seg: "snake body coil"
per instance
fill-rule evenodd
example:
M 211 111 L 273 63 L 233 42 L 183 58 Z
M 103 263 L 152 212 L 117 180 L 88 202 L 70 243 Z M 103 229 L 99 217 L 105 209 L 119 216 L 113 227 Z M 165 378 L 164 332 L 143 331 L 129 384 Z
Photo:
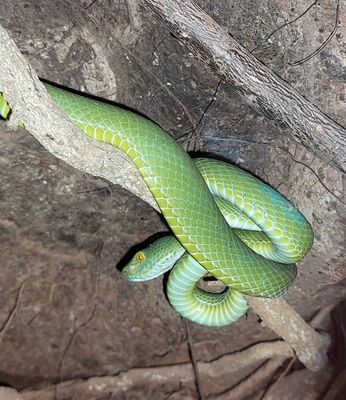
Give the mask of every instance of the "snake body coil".
M 136 114 L 114 106 L 77 95 L 46 84 L 47 91 L 75 124 L 91 137 L 118 147 L 132 159 L 150 189 L 175 237 L 167 240 L 165 246 L 160 242 L 137 254 L 123 272 L 129 280 L 144 280 L 161 274 L 176 264 L 169 280 L 167 290 L 170 301 L 179 312 L 198 323 L 215 326 L 231 323 L 245 313 L 248 306 L 240 293 L 256 296 L 275 297 L 284 293 L 293 282 L 296 275 L 295 262 L 303 258 L 312 246 L 313 236 L 310 225 L 298 210 L 279 193 L 244 171 L 219 161 L 200 159 L 193 161 L 185 151 L 164 131 L 154 123 Z M 227 292 L 215 295 L 204 292 L 196 287 L 198 280 L 208 273 L 218 279 L 230 288 Z M 144 275 L 147 262 L 159 271 Z M 159 255 L 154 260 L 148 255 L 150 251 Z

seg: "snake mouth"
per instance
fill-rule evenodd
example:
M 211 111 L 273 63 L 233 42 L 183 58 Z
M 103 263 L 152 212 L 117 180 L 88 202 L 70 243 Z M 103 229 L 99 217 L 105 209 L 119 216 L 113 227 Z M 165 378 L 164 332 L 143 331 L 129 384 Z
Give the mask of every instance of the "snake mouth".
M 123 274 L 123 275 L 127 281 L 132 282 L 143 282 L 148 281 L 153 279 L 153 277 L 144 277 L 146 278 L 138 277 L 133 277 Z
M 140 275 L 141 276 L 135 275 L 134 271 L 133 270 L 132 272 L 129 266 L 125 266 L 121 272 L 122 275 L 127 281 L 132 282 L 142 282 L 151 280 L 157 276 L 148 275 L 146 276 Z

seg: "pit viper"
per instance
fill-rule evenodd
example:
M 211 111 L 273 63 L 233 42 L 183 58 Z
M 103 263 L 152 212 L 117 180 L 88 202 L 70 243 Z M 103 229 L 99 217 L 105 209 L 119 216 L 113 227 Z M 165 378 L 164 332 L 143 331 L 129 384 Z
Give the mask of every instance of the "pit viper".
M 173 234 L 161 238 L 146 248 L 138 252 L 123 270 L 123 274 L 129 281 L 144 281 L 160 275 L 171 269 L 167 285 L 167 293 L 170 303 L 182 316 L 200 324 L 211 326 L 223 326 L 235 321 L 247 312 L 248 306 L 243 294 L 264 297 L 277 297 L 285 293 L 296 277 L 296 263 L 307 254 L 313 244 L 313 232 L 308 222 L 292 203 L 265 183 L 239 168 L 219 160 L 203 158 L 192 159 L 175 140 L 154 122 L 127 110 L 46 84 L 46 89 L 53 99 L 79 128 L 94 139 L 114 145 L 130 157 L 148 186 Z M 221 281 L 227 287 L 222 293 L 209 293 L 198 287 L 198 283 L 206 274 Z M 5 119 L 11 110 L 4 97 L 0 96 L 0 114 Z

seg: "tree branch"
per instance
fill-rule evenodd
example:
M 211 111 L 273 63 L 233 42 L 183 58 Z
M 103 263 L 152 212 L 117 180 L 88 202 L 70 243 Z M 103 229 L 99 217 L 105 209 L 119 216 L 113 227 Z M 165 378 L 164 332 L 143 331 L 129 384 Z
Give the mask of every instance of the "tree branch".
M 212 69 L 230 84 L 248 104 L 280 125 L 284 133 L 289 134 L 297 141 L 335 168 L 346 173 L 346 130 L 322 112 L 302 96 L 298 92 L 259 61 L 235 40 L 207 14 L 198 6 L 189 0 L 143 0 L 145 4 L 159 19 L 163 20 L 168 29 L 176 36 L 206 65 Z
M 327 357 L 326 352 L 330 344 L 330 340 L 329 335 L 325 334 L 322 335 L 318 333 L 306 322 L 288 304 L 283 298 L 269 299 L 246 296 L 248 302 L 253 311 L 259 315 L 266 326 L 273 330 L 277 334 L 281 337 L 293 348 L 298 359 L 311 371 L 317 371 L 327 364 Z
M 145 201 L 158 210 L 156 202 L 136 167 L 128 156 L 116 148 L 89 138 L 75 126 L 49 96 L 35 72 L 20 52 L 6 31 L 0 25 L 0 62 L 1 66 L 0 83 L 0 92 L 3 93 L 12 110 L 9 127 L 16 129 L 21 121 L 27 130 L 53 155 L 79 170 L 90 173 L 95 176 L 100 176 L 127 189 Z

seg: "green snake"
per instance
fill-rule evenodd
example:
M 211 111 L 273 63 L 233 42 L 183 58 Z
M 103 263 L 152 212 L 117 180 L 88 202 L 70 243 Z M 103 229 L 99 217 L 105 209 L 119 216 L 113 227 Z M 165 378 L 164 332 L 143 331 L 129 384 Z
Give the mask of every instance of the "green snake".
M 286 292 L 296 277 L 296 263 L 306 255 L 313 243 L 313 232 L 307 220 L 289 201 L 276 191 L 248 173 L 232 165 L 212 159 L 199 158 L 193 160 L 172 137 L 154 123 L 130 111 L 60 89 L 50 85 L 45 85 L 48 93 L 78 127 L 88 135 L 98 140 L 114 145 L 128 155 L 140 172 L 154 197 L 163 215 L 174 235 L 161 238 L 146 248 L 138 252 L 123 270 L 123 274 L 129 281 L 144 281 L 160 275 L 171 269 L 167 285 L 168 298 L 173 307 L 183 316 L 197 323 L 210 326 L 223 326 L 235 321 L 247 312 L 248 306 L 243 294 L 264 297 L 277 297 Z M 221 293 L 210 293 L 198 288 L 198 282 L 207 274 L 219 280 L 228 287 Z M 10 109 L 4 98 L 0 96 L 0 114 L 4 118 L 8 117 Z

